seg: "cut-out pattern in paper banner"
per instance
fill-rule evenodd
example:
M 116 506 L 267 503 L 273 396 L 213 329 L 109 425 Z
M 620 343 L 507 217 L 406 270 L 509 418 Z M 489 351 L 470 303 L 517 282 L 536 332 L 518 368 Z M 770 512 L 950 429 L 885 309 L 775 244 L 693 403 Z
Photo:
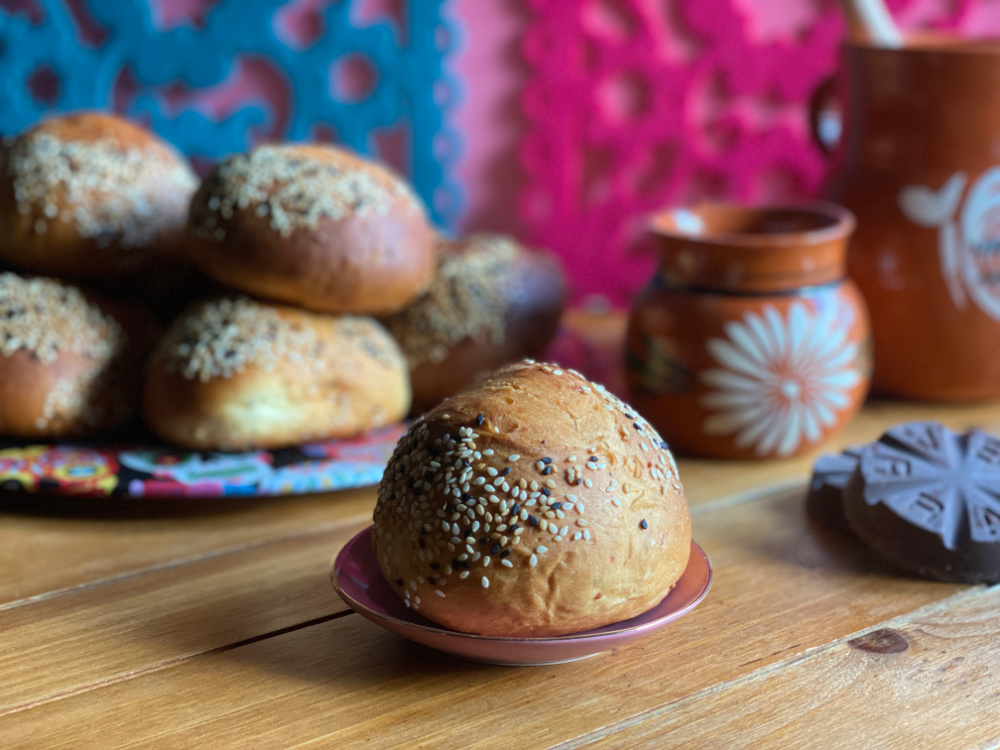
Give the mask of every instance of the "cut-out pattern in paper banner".
M 385 159 L 408 176 L 440 225 L 452 228 L 463 210 L 464 194 L 452 175 L 461 141 L 447 119 L 458 98 L 458 82 L 447 70 L 446 61 L 457 43 L 457 24 L 447 16 L 448 0 L 405 3 L 397 14 L 375 13 L 370 9 L 398 5 L 374 0 L 91 0 L 0 0 L 0 133 L 13 134 L 49 112 L 88 108 L 111 109 L 143 121 L 194 159 L 212 159 L 248 148 L 259 139 L 333 140 L 359 152 Z
M 521 48 L 531 69 L 521 102 L 528 128 L 519 155 L 528 177 L 518 207 L 534 241 L 562 254 L 578 294 L 605 293 L 621 304 L 647 279 L 654 263 L 642 218 L 659 207 L 713 197 L 749 202 L 808 196 L 817 192 L 826 169 L 825 160 L 810 140 L 805 105 L 817 85 L 834 70 L 837 46 L 846 32 L 836 2 L 803 0 L 528 0 L 531 14 Z M 954 29 L 969 35 L 1000 35 L 1000 1 L 990 0 L 888 0 L 900 26 Z

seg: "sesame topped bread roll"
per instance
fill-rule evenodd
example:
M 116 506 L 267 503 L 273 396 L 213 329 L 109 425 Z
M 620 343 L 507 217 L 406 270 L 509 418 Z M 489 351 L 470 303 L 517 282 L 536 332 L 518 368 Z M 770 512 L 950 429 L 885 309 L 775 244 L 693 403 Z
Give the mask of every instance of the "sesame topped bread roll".
M 185 226 L 189 201 L 197 186 L 197 178 L 185 160 L 172 147 L 154 135 L 116 116 L 88 112 L 48 118 L 18 136 L 0 158 L 0 258 L 13 266 L 28 271 L 96 281 L 134 269 L 150 257 L 173 252 Z
M 86 437 L 118 428 L 136 414 L 141 370 L 140 359 L 133 350 L 128 335 L 118 321 L 83 294 L 79 289 L 49 278 L 24 278 L 12 273 L 2 273 L 0 277 L 0 436 L 30 438 Z
M 388 169 L 333 147 L 314 145 L 264 145 L 247 154 L 234 155 L 220 163 L 204 182 L 192 201 L 189 224 L 197 241 L 192 258 L 211 276 L 226 286 L 281 302 L 325 312 L 379 314 L 397 311 L 417 296 L 429 283 L 433 269 L 433 237 L 424 209 L 410 188 Z
M 410 393 L 405 362 L 394 340 L 372 318 L 318 314 L 230 295 L 201 302 L 180 316 L 160 342 L 148 366 L 142 407 L 150 429 L 167 441 L 191 449 L 241 450 L 251 448 L 275 448 L 304 442 L 352 436 L 402 419 L 410 405 Z
M 374 516 L 373 547 L 383 574 L 407 605 L 441 625 L 463 632 L 502 637 L 540 637 L 583 631 L 636 616 L 661 602 L 683 573 L 691 550 L 690 515 L 673 459 L 654 429 L 629 407 L 577 373 L 526 360 L 500 370 L 474 388 L 454 396 L 416 421 L 400 442 L 383 476 Z
M 382 320 L 401 346 L 409 363 L 414 394 L 413 413 L 422 413 L 483 375 L 511 361 L 540 356 L 552 340 L 566 300 L 566 283 L 561 269 L 552 254 L 527 249 L 508 236 L 481 233 L 453 243 L 441 240 L 437 272 L 428 290 L 405 310 Z

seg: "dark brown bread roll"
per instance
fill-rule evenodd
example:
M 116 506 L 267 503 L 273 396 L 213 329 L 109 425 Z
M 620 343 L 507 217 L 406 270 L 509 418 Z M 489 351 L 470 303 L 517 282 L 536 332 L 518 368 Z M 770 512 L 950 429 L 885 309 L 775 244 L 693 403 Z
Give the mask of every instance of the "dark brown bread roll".
M 109 115 L 88 112 L 49 118 L 16 137 L 0 158 L 0 259 L 22 270 L 88 280 L 100 280 L 132 270 L 149 258 L 171 252 L 185 226 L 189 201 L 197 186 L 197 179 L 189 165 L 173 148 L 154 135 L 122 119 Z
M 507 236 L 488 234 L 476 234 L 454 244 L 441 240 L 436 275 L 427 291 L 403 311 L 382 320 L 401 346 L 409 363 L 414 396 L 413 411 L 420 414 L 497 367 L 519 359 L 541 357 L 554 335 L 566 301 L 566 283 L 557 259 L 545 252 L 528 250 Z
M 400 420 L 409 408 L 410 394 L 405 362 L 394 340 L 373 318 L 334 316 L 254 301 L 245 297 L 229 296 L 200 302 L 176 320 L 157 347 L 148 365 L 142 410 L 150 429 L 166 441 L 195 450 L 238 450 L 252 448 L 275 448 L 304 442 L 350 436 Z
M 527 361 L 502 369 L 472 389 L 455 396 L 416 421 L 398 446 L 383 476 L 374 517 L 373 546 L 383 574 L 406 603 L 430 619 L 454 630 L 493 636 L 532 637 L 578 632 L 633 617 L 658 604 L 667 594 L 686 568 L 691 542 L 689 512 L 673 459 L 653 428 L 626 405 L 575 372 Z
M 24 278 L 10 272 L 0 274 L 0 436 L 17 438 L 42 439 L 91 436 L 120 427 L 136 414 L 141 373 L 141 355 L 135 351 L 122 325 L 76 288 L 48 278 Z
M 324 312 L 380 314 L 397 311 L 414 299 L 429 283 L 434 266 L 433 237 L 422 206 L 408 186 L 388 169 L 332 147 L 313 145 L 264 145 L 247 154 L 234 155 L 220 163 L 206 179 L 192 201 L 189 224 L 196 239 L 192 257 L 207 273 L 224 285 L 273 300 Z

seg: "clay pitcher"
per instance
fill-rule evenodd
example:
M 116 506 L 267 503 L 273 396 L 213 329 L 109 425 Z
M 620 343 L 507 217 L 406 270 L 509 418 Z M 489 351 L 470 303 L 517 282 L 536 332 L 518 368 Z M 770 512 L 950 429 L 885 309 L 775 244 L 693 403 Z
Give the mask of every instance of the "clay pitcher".
M 826 197 L 852 210 L 859 223 L 848 254 L 848 272 L 861 289 L 870 310 L 874 345 L 873 389 L 884 394 L 927 400 L 979 399 L 1000 396 L 1000 44 L 924 38 L 907 40 L 906 46 L 895 50 L 847 43 L 841 49 L 838 85 L 842 110 L 842 135 L 834 149 L 831 175 L 824 191 Z M 814 125 L 830 124 L 829 109 L 821 113 L 822 92 L 813 104 Z

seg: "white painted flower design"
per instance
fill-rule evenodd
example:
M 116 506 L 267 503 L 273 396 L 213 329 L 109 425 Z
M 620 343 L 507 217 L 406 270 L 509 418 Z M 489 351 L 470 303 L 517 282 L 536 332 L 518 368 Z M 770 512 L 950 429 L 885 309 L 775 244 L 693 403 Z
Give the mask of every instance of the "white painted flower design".
M 714 412 L 702 425 L 706 433 L 717 435 L 735 435 L 734 444 L 741 449 L 753 446 L 756 455 L 791 456 L 804 441 L 815 443 L 838 422 L 840 413 L 851 407 L 850 392 L 861 377 L 857 367 L 858 346 L 848 340 L 848 327 L 837 322 L 834 305 L 815 313 L 801 300 L 791 305 L 786 319 L 774 306 L 767 305 L 761 313 L 748 313 L 740 320 L 725 325 L 726 338 L 711 338 L 706 346 L 719 367 L 700 373 L 701 381 L 714 390 L 702 397 L 702 404 Z

